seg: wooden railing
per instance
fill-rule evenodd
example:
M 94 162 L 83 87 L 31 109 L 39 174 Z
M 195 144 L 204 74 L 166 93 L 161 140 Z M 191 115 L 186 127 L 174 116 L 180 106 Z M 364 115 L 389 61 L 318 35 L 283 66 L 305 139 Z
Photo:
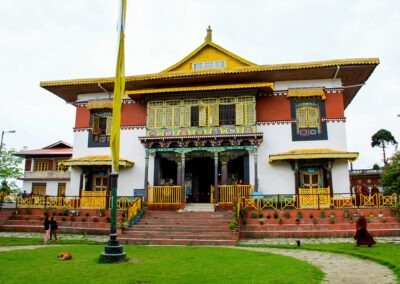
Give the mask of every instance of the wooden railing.
M 314 208 L 369 208 L 392 207 L 396 207 L 400 203 L 400 199 L 397 194 L 387 195 L 380 194 L 366 195 L 359 195 L 344 193 L 339 193 L 331 195 L 326 193 L 320 194 L 319 193 L 315 194 L 311 193 L 307 194 L 303 192 L 302 194 L 282 194 L 260 195 L 242 195 L 239 200 L 240 204 L 240 208 L 252 208 L 257 210 L 268 209 L 288 209 L 293 208 L 297 209 Z
M 252 194 L 253 190 L 253 186 L 251 185 L 220 185 L 218 186 L 219 194 L 219 204 L 233 204 L 234 199 L 235 200 L 239 200 L 240 196 L 248 196 Z
M 182 195 L 182 186 L 148 186 L 147 189 L 147 200 L 148 204 L 158 205 L 162 205 L 181 204 L 185 202 L 186 198 L 187 197 Z M 185 189 L 184 194 L 185 195 L 186 190 Z
M 106 208 L 107 202 L 106 204 L 107 191 L 82 191 L 82 195 L 80 201 L 80 207 L 83 208 Z
M 133 200 L 132 200 L 128 203 L 127 211 L 128 209 L 128 221 L 131 221 L 142 209 L 142 197 L 138 197 Z M 117 209 L 118 207 L 118 200 L 117 202 Z
M 331 203 L 330 188 L 328 187 L 326 188 L 299 188 L 299 207 L 302 208 L 325 208 L 329 207 Z

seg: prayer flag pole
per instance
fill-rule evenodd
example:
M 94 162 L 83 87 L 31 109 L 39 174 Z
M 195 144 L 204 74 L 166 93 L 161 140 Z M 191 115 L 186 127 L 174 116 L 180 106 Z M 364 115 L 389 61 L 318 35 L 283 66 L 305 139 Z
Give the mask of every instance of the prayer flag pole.
M 117 191 L 120 151 L 120 132 L 121 110 L 122 101 L 125 91 L 125 70 L 124 47 L 124 36 L 126 12 L 127 0 L 121 0 L 121 4 L 119 24 L 119 37 L 118 54 L 116 68 L 116 73 L 114 87 L 111 136 L 110 147 L 112 158 L 112 172 L 110 176 L 110 182 L 109 182 L 111 193 L 111 215 L 110 236 L 104 251 L 100 256 L 100 261 L 105 262 L 112 263 L 125 261 L 126 257 L 126 253 L 123 251 L 123 247 L 119 243 L 117 239 L 117 214 L 116 210 L 117 200 Z

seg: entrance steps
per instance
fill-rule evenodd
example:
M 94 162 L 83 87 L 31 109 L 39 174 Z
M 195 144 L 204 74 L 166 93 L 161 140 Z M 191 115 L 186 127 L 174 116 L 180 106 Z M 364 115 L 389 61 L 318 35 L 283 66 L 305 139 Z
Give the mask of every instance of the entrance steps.
M 188 212 L 213 212 L 215 211 L 215 207 L 214 204 L 208 203 L 187 203 L 183 211 Z
M 236 245 L 238 241 L 238 232 L 229 230 L 228 226 L 231 219 L 231 212 L 186 212 L 158 211 L 146 210 L 140 221 L 136 224 L 124 230 L 122 234 L 118 237 L 120 243 L 125 244 L 158 245 Z

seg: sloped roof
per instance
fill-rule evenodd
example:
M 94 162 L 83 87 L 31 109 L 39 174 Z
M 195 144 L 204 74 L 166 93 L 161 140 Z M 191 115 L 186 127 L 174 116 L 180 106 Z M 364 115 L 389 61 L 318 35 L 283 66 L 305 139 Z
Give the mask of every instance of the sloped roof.
M 131 76 L 126 76 L 126 90 L 128 94 L 143 94 L 155 93 L 154 90 L 161 89 L 171 90 L 205 86 L 257 83 L 273 83 L 277 81 L 327 79 L 340 78 L 344 87 L 344 106 L 347 107 L 379 63 L 379 58 L 362 58 L 340 59 L 307 62 L 266 65 L 258 65 L 246 60 L 216 44 L 208 37 L 205 42 L 180 61 L 159 73 Z M 49 81 L 41 81 L 40 86 L 70 103 L 76 101 L 78 94 L 93 93 L 113 92 L 114 84 L 114 77 L 107 77 L 103 78 L 95 78 Z M 200 70 L 191 70 L 190 65 L 206 58 L 214 60 L 220 57 L 229 61 L 225 68 L 220 68 Z
M 359 155 L 357 152 L 351 152 L 334 150 L 327 148 L 318 148 L 314 149 L 295 149 L 287 152 L 276 154 L 269 155 L 269 163 L 281 160 L 289 160 L 310 159 L 343 159 L 352 160 L 352 161 L 357 159 Z
M 73 149 L 71 144 L 68 143 L 60 140 L 52 144 L 42 148 L 41 149 L 25 150 L 20 151 L 14 154 L 13 155 L 25 158 L 29 156 L 72 156 Z

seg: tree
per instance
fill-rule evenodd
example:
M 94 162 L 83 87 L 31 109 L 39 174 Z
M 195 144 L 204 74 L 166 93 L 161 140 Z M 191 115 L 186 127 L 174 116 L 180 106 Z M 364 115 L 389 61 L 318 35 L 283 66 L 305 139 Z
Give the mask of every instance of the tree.
M 381 178 L 381 183 L 384 188 L 385 195 L 386 194 L 390 194 L 395 193 L 400 194 L 400 152 L 397 152 L 391 159 L 391 160 L 385 167 L 382 173 Z
M 391 144 L 395 146 L 395 150 L 396 149 L 398 144 L 397 142 L 389 130 L 382 129 L 377 132 L 371 137 L 371 146 L 374 147 L 379 146 L 377 147 L 382 148 L 383 154 L 383 161 L 386 166 L 387 162 L 386 153 L 385 149 Z
M 22 159 L 18 157 L 12 155 L 15 151 L 4 149 L 0 153 L 0 192 L 7 194 L 13 192 L 18 192 L 19 188 L 16 183 L 15 180 L 22 177 L 22 169 L 19 167 L 22 161 Z

